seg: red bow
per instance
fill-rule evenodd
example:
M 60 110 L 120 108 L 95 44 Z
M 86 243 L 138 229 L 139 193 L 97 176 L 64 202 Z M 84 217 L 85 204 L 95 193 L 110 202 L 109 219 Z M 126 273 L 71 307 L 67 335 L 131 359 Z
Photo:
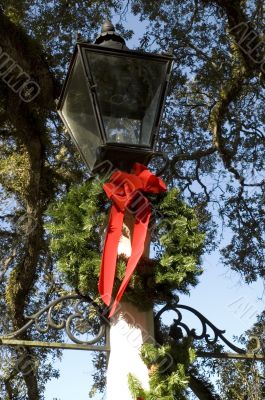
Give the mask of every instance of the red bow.
M 132 241 L 132 250 L 131 255 L 127 263 L 125 276 L 112 306 L 109 316 L 113 315 L 117 306 L 144 251 L 144 245 L 151 213 L 151 207 L 149 202 L 142 192 L 157 194 L 166 190 L 166 186 L 162 180 L 154 175 L 142 164 L 135 163 L 133 167 L 133 173 L 126 173 L 121 171 L 117 171 L 112 174 L 109 183 L 105 183 L 103 187 L 108 197 L 113 203 L 106 235 L 101 265 L 99 282 L 98 287 L 101 296 L 106 305 L 110 306 L 115 275 L 118 245 L 121 237 L 124 216 L 126 208 L 135 215 L 135 222 Z

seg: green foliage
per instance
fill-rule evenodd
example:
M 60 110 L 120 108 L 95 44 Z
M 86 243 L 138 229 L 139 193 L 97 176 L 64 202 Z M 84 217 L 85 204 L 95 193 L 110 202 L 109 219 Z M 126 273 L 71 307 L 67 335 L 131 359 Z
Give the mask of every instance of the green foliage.
M 229 362 L 225 361 L 219 367 L 219 376 L 218 383 L 219 389 L 222 394 L 222 400 L 246 400 L 244 399 L 253 400 L 265 400 L 265 394 L 264 379 L 262 375 L 262 370 L 261 365 L 254 360 L 248 361 L 236 361 L 234 360 Z
M 30 161 L 26 149 L 22 147 L 15 150 L 15 152 L 11 150 L 6 146 L 1 146 L 0 151 L 0 184 L 4 186 L 9 192 L 14 193 L 18 196 L 18 198 L 22 199 L 26 192 L 27 186 L 29 182 L 30 168 Z
M 219 360 L 215 366 L 217 377 L 217 386 L 221 395 L 221 400 L 246 400 L 265 400 L 265 392 L 264 377 L 265 365 L 264 361 L 256 361 L 254 358 L 249 360 Z M 246 348 L 248 353 L 265 354 L 264 347 L 264 313 L 262 313 L 253 327 L 237 339 L 241 346 Z M 257 349 L 257 344 L 261 345 L 258 351 Z M 258 338 L 259 343 L 256 342 Z
M 175 343 L 169 344 L 159 347 L 149 343 L 143 344 L 141 351 L 141 357 L 146 364 L 149 370 L 150 380 L 150 391 L 145 391 L 136 377 L 131 374 L 130 373 L 128 378 L 130 391 L 135 399 L 139 397 L 143 400 L 153 400 L 157 399 L 166 400 L 186 400 L 186 391 L 189 381 L 187 370 L 188 366 L 195 358 L 195 354 L 191 347 L 190 339 L 186 338 L 181 343 L 177 344 Z
M 173 189 L 158 198 L 153 206 L 153 214 L 158 215 L 157 225 L 153 231 L 153 244 L 157 243 L 155 259 L 150 261 L 142 260 L 128 287 L 125 298 L 145 308 L 164 301 L 173 296 L 174 290 L 187 291 L 190 284 L 195 285 L 197 275 L 202 273 L 198 265 L 204 242 L 204 234 L 199 231 L 199 223 L 193 210 L 182 201 L 177 189 Z M 66 281 L 70 286 L 84 294 L 96 295 L 102 249 L 102 238 L 107 221 L 107 214 L 111 204 L 107 199 L 103 191 L 101 182 L 96 180 L 89 180 L 85 184 L 72 187 L 67 195 L 59 202 L 52 205 L 49 209 L 50 222 L 46 225 L 51 237 L 51 249 L 57 261 L 58 267 L 63 274 Z M 117 289 L 124 275 L 126 260 L 122 255 L 118 260 L 115 288 Z
M 89 393 L 89 397 L 92 398 L 96 395 L 97 392 L 104 392 L 104 390 L 106 386 L 106 376 L 107 362 L 107 358 L 105 354 L 101 352 L 98 353 L 98 354 L 93 357 L 93 364 L 96 370 L 96 371 L 93 375 L 93 379 L 94 383 Z
M 182 201 L 179 195 L 179 191 L 174 188 L 167 193 L 160 205 L 159 210 L 161 214 L 160 221 L 158 221 L 158 237 L 162 246 L 164 251 L 161 251 L 159 258 L 159 264 L 157 265 L 156 284 L 163 284 L 168 286 L 173 290 L 177 288 L 184 291 L 189 283 L 196 283 L 195 277 L 200 272 L 198 269 L 198 262 L 202 249 L 205 236 L 199 229 L 199 222 L 195 214 L 194 210 Z
M 233 339 L 237 341 L 237 346 L 247 349 L 247 354 L 253 354 L 253 359 L 243 359 L 207 358 L 199 359 L 193 364 L 191 368 L 193 375 L 203 383 L 204 387 L 208 387 L 213 394 L 213 398 L 217 398 L 221 400 L 265 400 L 264 371 L 265 364 L 264 361 L 256 360 L 254 354 L 265 355 L 264 340 L 264 313 L 262 313 L 257 323 L 249 330 L 239 337 Z M 196 350 L 203 352 L 225 352 L 225 347 L 219 344 L 211 344 L 196 342 Z M 258 345 L 260 344 L 260 350 L 257 350 Z M 259 338 L 259 343 L 257 341 Z
M 50 233 L 51 237 L 51 249 L 58 263 L 58 267 L 63 273 L 67 283 L 72 287 L 83 293 L 97 294 L 97 282 L 99 274 L 100 260 L 101 250 L 100 249 L 107 208 L 101 184 L 96 181 L 88 181 L 80 186 L 73 186 L 65 198 L 61 201 L 52 205 L 49 209 L 49 214 L 52 220 L 46 226 Z

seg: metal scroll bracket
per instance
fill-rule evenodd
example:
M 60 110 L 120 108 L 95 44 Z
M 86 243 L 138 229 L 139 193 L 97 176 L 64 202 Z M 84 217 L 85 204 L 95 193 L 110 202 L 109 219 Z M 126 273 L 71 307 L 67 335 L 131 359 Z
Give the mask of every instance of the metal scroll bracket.
M 63 349 L 99 351 L 110 352 L 109 335 L 109 322 L 97 305 L 90 297 L 83 297 L 77 294 L 73 294 L 60 297 L 53 301 L 36 313 L 25 318 L 29 320 L 23 327 L 16 331 L 0 338 L 0 346 L 18 346 L 39 347 Z M 52 329 L 59 331 L 64 331 L 64 337 L 68 338 L 67 343 L 24 340 L 21 339 L 25 334 L 29 328 L 40 334 L 46 334 Z
M 169 303 L 162 308 L 155 316 L 155 322 L 158 323 L 161 317 L 168 312 L 173 312 L 177 317 L 173 319 L 173 323 L 169 329 L 169 336 L 177 342 L 186 335 L 191 337 L 195 340 L 205 340 L 206 344 L 212 345 L 217 344 L 218 340 L 230 348 L 234 352 L 206 351 L 196 351 L 197 357 L 210 358 L 239 359 L 253 359 L 259 361 L 265 361 L 265 354 L 260 354 L 261 348 L 260 340 L 257 336 L 253 336 L 250 338 L 255 340 L 256 344 L 255 348 L 248 352 L 249 350 L 238 347 L 224 336 L 225 331 L 218 328 L 203 315 L 200 312 L 193 308 L 179 303 L 179 297 L 173 302 Z M 185 310 L 189 312 L 198 319 L 201 324 L 200 333 L 197 333 L 195 328 L 190 329 L 183 319 L 182 311 Z

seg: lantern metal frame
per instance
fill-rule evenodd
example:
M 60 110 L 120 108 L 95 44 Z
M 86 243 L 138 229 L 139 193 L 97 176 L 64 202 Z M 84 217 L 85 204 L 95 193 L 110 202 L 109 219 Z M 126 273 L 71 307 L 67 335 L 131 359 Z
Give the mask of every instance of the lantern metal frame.
M 97 160 L 92 172 L 97 169 L 98 164 L 105 160 L 111 161 L 114 165 L 119 167 L 124 170 L 129 170 L 134 162 L 140 162 L 147 164 L 153 156 L 158 155 L 165 156 L 161 153 L 155 153 L 154 149 L 158 134 L 161 122 L 169 86 L 169 82 L 174 58 L 172 54 L 162 54 L 146 53 L 125 48 L 119 48 L 107 47 L 104 45 L 91 44 L 86 42 L 77 42 L 74 51 L 67 74 L 57 106 L 57 110 L 61 118 L 86 165 L 91 169 L 84 156 L 83 152 L 63 114 L 62 110 L 65 99 L 67 95 L 67 90 L 69 86 L 77 57 L 79 56 L 81 61 L 87 86 L 87 91 L 90 97 L 96 123 L 100 136 L 101 143 L 98 148 Z M 102 55 L 113 56 L 123 58 L 128 57 L 141 60 L 163 62 L 166 66 L 166 71 L 164 79 L 161 83 L 161 87 L 152 127 L 150 127 L 150 140 L 149 145 L 120 143 L 112 143 L 108 142 L 96 88 L 98 87 L 93 80 L 93 76 L 86 54 L 88 51 Z

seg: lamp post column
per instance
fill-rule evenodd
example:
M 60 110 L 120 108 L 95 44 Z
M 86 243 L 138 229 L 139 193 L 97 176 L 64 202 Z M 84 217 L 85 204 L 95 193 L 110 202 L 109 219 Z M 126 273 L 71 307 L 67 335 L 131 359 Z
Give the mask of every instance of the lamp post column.
M 110 327 L 110 346 L 111 350 L 107 370 L 107 400 L 115 400 L 119 399 L 126 400 L 134 400 L 130 392 L 128 382 L 128 374 L 130 373 L 139 379 L 144 389 L 149 390 L 149 376 L 147 367 L 140 357 L 140 351 L 143 343 L 154 341 L 154 322 L 152 309 L 144 312 L 139 311 L 137 307 L 130 303 L 121 301 L 119 308 L 111 320 Z M 124 221 L 123 230 L 119 245 L 118 252 L 119 255 L 123 254 L 130 258 L 131 252 L 131 239 L 134 223 L 134 218 L 126 213 Z M 150 238 L 148 234 L 145 244 L 145 248 L 144 257 L 149 256 Z

